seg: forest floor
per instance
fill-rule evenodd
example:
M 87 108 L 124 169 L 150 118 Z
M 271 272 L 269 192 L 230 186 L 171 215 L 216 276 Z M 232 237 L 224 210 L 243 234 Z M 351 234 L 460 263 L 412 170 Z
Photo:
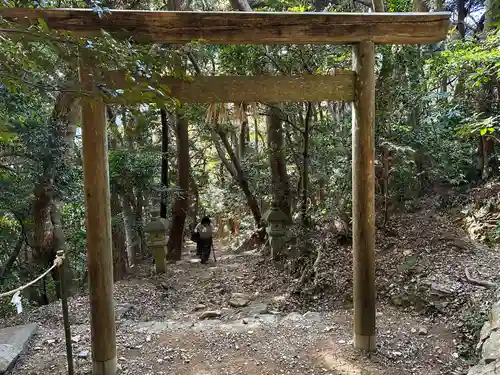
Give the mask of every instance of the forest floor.
M 474 243 L 468 238 L 459 221 L 459 215 L 440 212 L 429 199 L 423 202 L 415 212 L 397 215 L 392 218 L 386 231 L 378 231 L 377 246 L 377 282 L 378 286 L 377 327 L 377 353 L 367 356 L 352 349 L 352 309 L 349 302 L 351 291 L 351 248 L 330 246 L 328 236 L 322 236 L 323 251 L 327 253 L 331 288 L 317 293 L 306 301 L 290 294 L 295 279 L 284 269 L 280 270 L 254 250 L 236 252 L 222 242 L 215 244 L 217 259 L 204 266 L 194 260 L 193 247 L 187 241 L 183 261 L 169 267 L 167 275 L 155 275 L 150 262 L 137 266 L 129 277 L 115 285 L 118 357 L 119 368 L 123 374 L 223 375 L 228 374 L 263 375 L 292 374 L 400 375 L 407 374 L 464 374 L 470 366 L 467 347 L 477 341 L 475 326 L 482 323 L 480 313 L 494 298 L 493 290 L 471 284 L 465 277 L 465 266 L 477 278 L 500 282 L 500 252 Z M 64 374 L 66 367 L 65 348 L 60 303 L 55 303 L 1 322 L 2 326 L 34 322 L 40 326 L 27 351 L 18 362 L 13 373 L 21 375 Z M 70 299 L 70 317 L 77 374 L 91 374 L 90 337 L 88 297 L 81 294 Z

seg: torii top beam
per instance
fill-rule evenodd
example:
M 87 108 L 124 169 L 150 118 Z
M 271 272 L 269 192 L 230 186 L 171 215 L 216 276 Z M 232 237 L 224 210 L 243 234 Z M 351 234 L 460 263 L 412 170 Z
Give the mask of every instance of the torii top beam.
M 137 41 L 148 43 L 182 43 L 195 41 L 208 44 L 350 44 L 362 41 L 372 41 L 378 44 L 431 44 L 445 39 L 449 28 L 450 12 L 420 13 L 324 13 L 310 12 L 304 13 L 282 12 L 182 12 L 160 11 L 114 10 L 100 16 L 89 9 L 49 9 L 3 8 L 0 12 L 0 16 L 9 21 L 24 23 L 36 23 L 38 19 L 44 19 L 50 28 L 58 30 L 69 30 L 84 36 L 97 36 L 104 30 L 120 38 L 132 38 Z

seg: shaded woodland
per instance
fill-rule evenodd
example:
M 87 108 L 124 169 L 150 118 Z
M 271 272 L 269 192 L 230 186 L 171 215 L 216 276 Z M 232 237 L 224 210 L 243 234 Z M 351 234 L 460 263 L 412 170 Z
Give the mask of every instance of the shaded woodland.
M 203 215 L 210 215 L 220 229 L 238 237 L 238 247 L 263 247 L 263 257 L 267 255 L 263 213 L 274 204 L 287 216 L 291 232 L 288 244 L 289 256 L 275 261 L 299 281 L 294 293 L 305 298 L 323 288 L 317 280 L 324 250 L 315 240 L 333 232 L 341 246 L 350 244 L 352 202 L 351 103 L 342 101 L 298 102 L 239 102 L 231 104 L 187 104 L 169 96 L 169 87 L 159 79 L 155 85 L 138 84 L 117 90 L 102 84 L 99 95 L 114 97 L 114 103 L 106 105 L 109 155 L 110 204 L 112 217 L 113 277 L 116 282 L 133 274 L 134 268 L 152 260 L 144 227 L 151 219 L 151 211 L 159 207 L 161 217 L 169 221 L 168 262 L 180 261 L 191 230 Z M 188 78 L 221 75 L 256 75 L 289 76 L 303 74 L 331 75 L 352 70 L 351 46 L 315 45 L 263 46 L 259 45 L 137 44 L 132 40 L 120 41 L 107 34 L 100 38 L 83 40 L 69 33 L 54 33 L 44 22 L 28 27 L 0 19 L 0 171 L 0 290 L 9 290 L 34 278 L 52 264 L 58 249 L 68 251 L 71 272 L 67 277 L 73 295 L 87 289 L 85 196 L 83 191 L 81 129 L 81 95 L 77 72 L 79 53 L 84 50 L 88 59 L 101 69 L 125 71 L 129 77 L 143 76 L 153 81 L 163 75 Z M 448 193 L 481 186 L 500 177 L 498 146 L 500 91 L 500 4 L 495 0 L 466 0 L 428 2 L 419 0 L 308 2 L 231 0 L 230 4 L 212 1 L 102 2 L 43 3 L 5 1 L 0 7 L 89 7 L 99 14 L 114 9 L 327 12 L 421 12 L 446 10 L 452 12 L 452 28 L 446 41 L 424 46 L 379 45 L 376 50 L 375 161 L 377 230 L 390 233 L 392 216 L 410 209 L 414 201 L 438 194 L 440 209 L 458 205 Z M 57 272 L 27 290 L 24 297 L 34 306 L 46 305 L 60 297 L 56 284 L 60 277 Z M 490 227 L 483 241 L 492 244 L 497 243 L 498 221 Z M 0 310 L 11 315 L 12 306 L 1 301 Z M 258 93 L 258 86 L 249 81 L 248 90 Z
M 125 90 L 122 104 L 107 105 L 115 279 L 120 279 L 141 259 L 149 256 L 143 228 L 153 199 L 162 197 L 162 216 L 170 219 L 169 259 L 179 259 L 185 231 L 205 212 L 221 223 L 236 220 L 241 230 L 251 233 L 262 226 L 262 214 L 273 200 L 290 219 L 305 224 L 336 219 L 347 229 L 350 223 L 350 103 L 342 102 L 277 103 L 241 103 L 229 105 L 179 105 L 174 101 L 158 101 L 158 87 Z M 373 5 L 376 11 L 447 10 L 453 11 L 453 28 L 447 41 L 429 46 L 377 47 L 376 120 L 376 171 L 378 220 L 382 226 L 404 202 L 444 185 L 456 186 L 479 182 L 495 177 L 498 172 L 495 131 L 498 120 L 498 36 L 495 3 L 440 2 L 428 3 L 420 0 Z M 85 223 L 82 192 L 79 99 L 75 92 L 76 46 L 52 36 L 44 23 L 27 29 L 28 40 L 3 31 L 1 83 L 1 122 L 2 245 L 3 252 L 2 283 L 5 287 L 27 279 L 51 263 L 59 246 L 67 246 L 71 254 L 73 277 L 82 286 L 85 282 Z M 327 74 L 336 69 L 351 69 L 349 46 L 181 46 L 162 45 L 140 46 L 108 39 L 87 42 L 96 64 L 111 69 L 120 68 L 145 75 L 174 74 L 182 76 L 239 75 L 268 74 L 272 75 Z M 168 10 L 313 11 L 369 11 L 373 4 L 362 2 L 327 4 L 255 3 L 234 0 L 230 5 L 217 3 L 196 3 L 168 4 Z M 130 9 L 153 7 L 165 9 L 161 4 L 93 3 L 96 12 L 106 12 L 108 7 Z M 30 299 L 46 304 L 50 298 L 46 282 L 33 290 Z M 61 214 L 65 238 L 56 238 L 52 216 Z M 2 6 L 25 6 L 15 1 Z

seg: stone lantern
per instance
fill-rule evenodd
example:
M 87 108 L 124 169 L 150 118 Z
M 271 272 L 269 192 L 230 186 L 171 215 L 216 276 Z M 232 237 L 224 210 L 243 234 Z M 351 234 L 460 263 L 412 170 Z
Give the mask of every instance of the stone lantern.
M 281 211 L 278 207 L 276 203 L 272 203 L 271 208 L 264 213 L 263 218 L 266 224 L 266 231 L 268 235 L 271 248 L 271 254 L 274 259 L 279 258 L 282 253 L 285 241 L 285 236 L 287 232 L 287 226 L 289 219 L 286 214 Z
M 153 207 L 151 211 L 152 220 L 145 226 L 144 231 L 149 234 L 148 245 L 155 259 L 155 268 L 157 273 L 166 273 L 166 264 L 167 244 L 168 240 L 167 235 L 168 222 L 166 220 L 159 217 L 159 206 L 153 199 Z

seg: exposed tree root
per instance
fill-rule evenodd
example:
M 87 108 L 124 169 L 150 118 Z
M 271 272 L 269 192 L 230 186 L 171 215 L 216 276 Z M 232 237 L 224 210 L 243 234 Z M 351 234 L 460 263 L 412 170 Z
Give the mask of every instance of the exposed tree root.
M 488 288 L 495 289 L 498 287 L 498 284 L 486 280 L 482 280 L 471 277 L 470 273 L 467 267 L 465 267 L 465 274 L 467 281 L 471 284 Z

